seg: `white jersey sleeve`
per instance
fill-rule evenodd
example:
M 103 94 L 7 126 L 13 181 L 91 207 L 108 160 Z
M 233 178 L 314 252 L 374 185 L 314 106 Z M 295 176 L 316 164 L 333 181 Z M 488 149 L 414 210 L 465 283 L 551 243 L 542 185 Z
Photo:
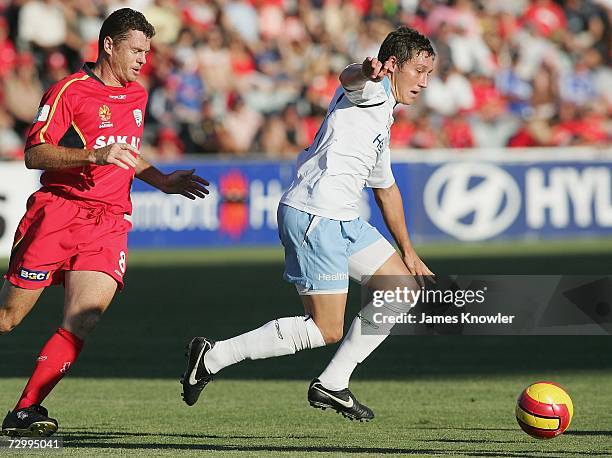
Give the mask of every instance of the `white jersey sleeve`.
M 350 90 L 350 91 L 343 87 L 344 93 L 351 103 L 358 106 L 378 104 L 379 103 L 383 103 L 388 100 L 390 93 L 390 82 L 388 78 L 384 78 L 381 82 L 366 81 L 366 82 L 363 88 L 358 90 Z
M 371 173 L 366 181 L 366 186 L 372 188 L 388 188 L 394 184 L 395 182 L 391 167 L 390 153 L 390 149 L 387 147 L 381 155 Z

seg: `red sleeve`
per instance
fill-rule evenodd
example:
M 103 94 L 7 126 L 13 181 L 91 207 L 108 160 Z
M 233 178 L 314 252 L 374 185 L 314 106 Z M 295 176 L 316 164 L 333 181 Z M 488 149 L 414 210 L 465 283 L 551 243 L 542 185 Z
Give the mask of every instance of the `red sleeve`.
M 43 143 L 47 143 L 57 145 L 68 129 L 73 119 L 73 103 L 72 98 L 68 94 L 69 89 L 72 84 L 83 79 L 82 77 L 74 77 L 69 79 L 61 81 L 50 88 L 43 97 L 36 117 L 27 137 L 25 149 Z

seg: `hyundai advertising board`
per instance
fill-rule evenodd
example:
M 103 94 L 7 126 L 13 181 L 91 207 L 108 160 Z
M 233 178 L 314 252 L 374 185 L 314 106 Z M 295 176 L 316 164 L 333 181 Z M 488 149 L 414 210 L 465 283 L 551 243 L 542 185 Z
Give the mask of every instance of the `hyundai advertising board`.
M 593 159 L 539 160 L 525 160 L 525 156 L 497 160 L 454 155 L 442 160 L 414 160 L 393 164 L 395 178 L 404 198 L 410 231 L 417 242 L 449 241 L 476 242 L 501 240 L 603 237 L 612 235 L 612 160 Z M 278 244 L 276 217 L 276 208 L 283 191 L 290 183 L 294 168 L 293 162 L 232 162 L 190 163 L 180 165 L 186 168 L 192 168 L 212 182 L 211 195 L 203 201 L 191 202 L 177 196 L 169 197 L 150 190 L 146 185 L 137 182 L 134 187 L 134 229 L 131 239 L 132 246 L 220 246 L 240 244 L 255 245 Z M 361 215 L 388 235 L 370 191 L 364 193 L 361 209 Z
M 397 164 L 398 185 L 403 188 L 412 229 L 419 240 L 455 240 L 467 242 L 480 242 L 495 239 L 541 239 L 612 236 L 612 195 L 611 162 L 580 161 L 511 163 L 461 160 L 438 164 L 417 163 Z

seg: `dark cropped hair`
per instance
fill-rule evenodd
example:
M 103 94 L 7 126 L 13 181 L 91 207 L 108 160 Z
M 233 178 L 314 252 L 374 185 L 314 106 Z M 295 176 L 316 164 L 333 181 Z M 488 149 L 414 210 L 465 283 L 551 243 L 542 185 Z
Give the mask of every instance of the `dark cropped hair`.
M 415 30 L 405 26 L 402 26 L 387 35 L 380 48 L 378 55 L 378 60 L 383 63 L 387 61 L 390 56 L 395 56 L 397 59 L 397 65 L 400 66 L 414 57 L 424 52 L 435 57 L 435 52 L 429 39 Z
M 155 29 L 147 20 L 143 14 L 135 10 L 128 8 L 123 8 L 115 11 L 106 18 L 101 27 L 99 35 L 98 46 L 98 52 L 101 57 L 104 47 L 104 39 L 108 36 L 115 42 L 121 41 L 127 39 L 130 30 L 140 31 L 144 33 L 147 38 L 152 38 L 155 34 Z

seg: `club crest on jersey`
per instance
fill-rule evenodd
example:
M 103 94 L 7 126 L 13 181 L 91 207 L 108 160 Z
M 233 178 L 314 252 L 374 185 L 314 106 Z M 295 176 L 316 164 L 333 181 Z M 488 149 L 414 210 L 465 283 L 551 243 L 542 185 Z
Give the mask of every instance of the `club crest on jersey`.
M 50 271 L 36 271 L 32 270 L 22 267 L 19 272 L 19 277 L 25 280 L 34 281 L 40 282 L 46 280 L 50 277 Z
M 103 105 L 99 107 L 99 111 L 98 113 L 100 118 L 102 122 L 99 126 L 99 128 L 104 128 L 113 127 L 113 125 L 110 121 L 111 117 L 111 113 L 110 109 L 107 105 Z
M 142 111 L 140 109 L 137 109 L 133 110 L 133 115 L 137 126 L 141 128 L 143 117 Z

